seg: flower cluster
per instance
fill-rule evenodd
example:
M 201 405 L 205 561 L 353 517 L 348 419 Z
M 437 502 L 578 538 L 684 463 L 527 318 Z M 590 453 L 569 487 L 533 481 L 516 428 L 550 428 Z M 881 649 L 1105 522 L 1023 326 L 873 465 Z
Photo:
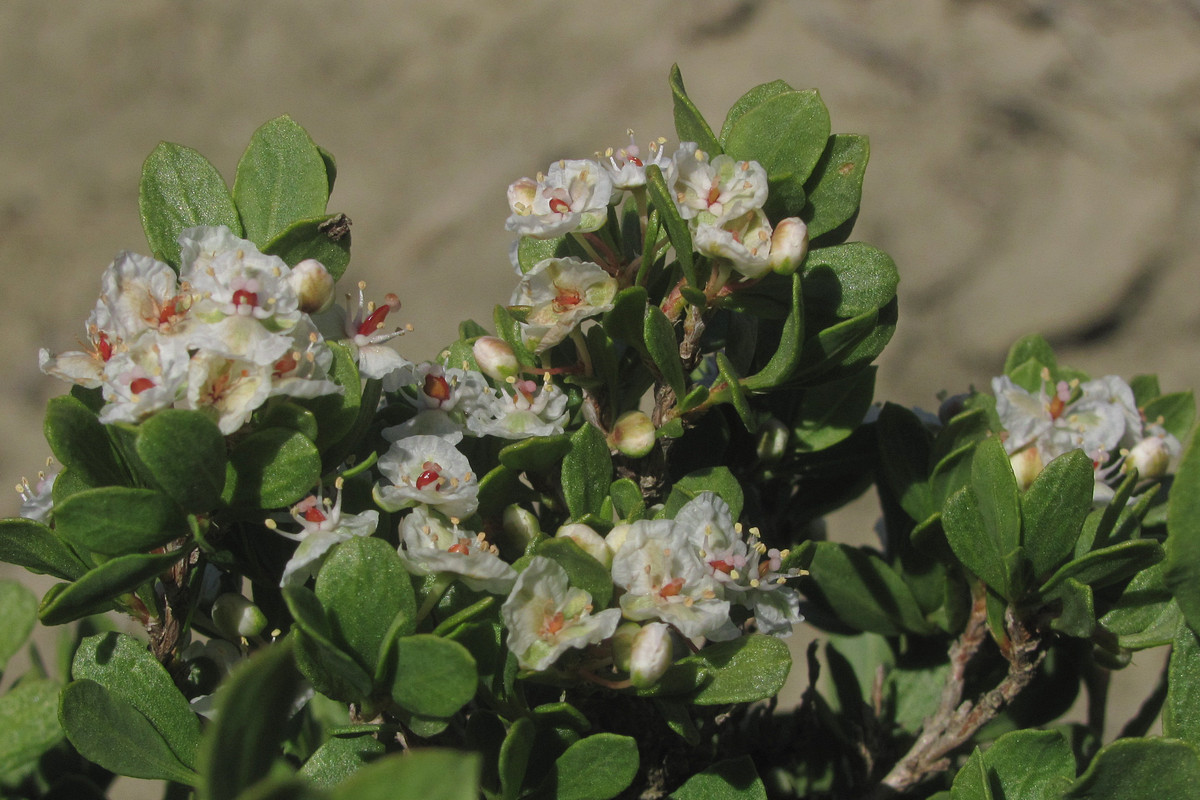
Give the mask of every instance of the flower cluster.
M 181 268 L 178 275 L 164 262 L 129 252 L 120 253 L 103 275 L 101 295 L 88 318 L 86 349 L 54 355 L 42 349 L 38 361 L 44 372 L 81 386 L 101 389 L 105 404 L 100 413 L 100 422 L 136 422 L 161 409 L 173 407 L 201 410 L 212 416 L 223 434 L 235 433 L 271 396 L 313 397 L 342 391 L 327 377 L 333 356 L 304 307 L 319 308 L 332 290 L 332 281 L 319 280 L 325 268 L 315 261 L 302 262 L 293 270 L 279 257 L 261 253 L 251 242 L 238 238 L 226 227 L 195 227 L 180 234 Z M 315 298 L 313 274 L 318 275 Z

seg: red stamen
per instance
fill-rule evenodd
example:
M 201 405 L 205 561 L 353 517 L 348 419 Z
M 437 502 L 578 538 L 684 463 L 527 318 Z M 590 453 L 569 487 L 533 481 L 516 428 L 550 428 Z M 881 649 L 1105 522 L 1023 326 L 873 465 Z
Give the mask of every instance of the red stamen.
M 546 617 L 544 622 L 543 629 L 543 634 L 555 634 L 562 630 L 565 624 L 564 614 L 560 611 L 551 616 Z
M 239 306 L 246 305 L 252 307 L 258 307 L 258 297 L 257 293 L 246 291 L 248 290 L 240 289 L 233 293 L 232 301 L 235 306 Z M 171 306 L 173 309 L 175 300 L 172 300 Z
M 130 391 L 135 395 L 148 390 L 155 386 L 154 382 L 150 379 L 143 377 L 132 380 L 130 384 Z
M 448 382 L 444 377 L 431 374 L 427 374 L 424 380 L 423 390 L 426 395 L 442 404 L 451 398 L 451 388 Z

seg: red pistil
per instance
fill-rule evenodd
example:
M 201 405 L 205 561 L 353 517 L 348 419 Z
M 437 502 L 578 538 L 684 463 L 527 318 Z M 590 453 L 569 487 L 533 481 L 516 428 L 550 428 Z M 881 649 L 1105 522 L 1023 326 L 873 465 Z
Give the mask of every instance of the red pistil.
M 728 561 L 722 560 L 718 560 L 716 561 L 710 561 L 709 564 L 714 570 L 729 574 L 734 570 L 734 565 Z
M 130 384 L 130 391 L 135 395 L 148 390 L 155 386 L 154 382 L 148 378 L 143 377 L 132 380 Z
M 466 555 L 470 552 L 468 544 L 463 540 L 461 540 L 448 549 L 448 552 Z
M 556 197 L 550 199 L 548 204 L 550 209 L 553 213 L 563 214 L 568 213 L 571 209 L 569 203 L 562 199 Z
M 297 353 L 293 352 L 286 355 L 274 364 L 273 371 L 273 377 L 280 377 L 290 372 L 298 366 Z
M 427 461 L 423 465 L 423 470 L 416 480 L 415 485 L 417 489 L 423 489 L 433 485 L 435 489 L 439 488 L 437 485 L 441 477 L 440 474 L 441 466 L 435 463 Z
M 713 184 L 711 187 L 706 199 L 707 205 L 711 206 L 719 201 L 720 195 L 720 188 L 719 184 Z
M 451 388 L 445 377 L 439 376 L 432 374 L 427 374 L 424 380 L 423 390 L 426 395 L 442 404 L 451 398 Z
M 1065 410 L 1066 404 L 1060 397 L 1056 396 L 1050 401 L 1049 410 L 1048 408 L 1052 420 L 1057 420 Z
M 555 309 L 561 313 L 582 303 L 583 299 L 579 293 L 570 289 L 560 289 L 554 300 Z
M 547 615 L 544 620 L 542 633 L 552 635 L 561 631 L 565 624 L 564 614 L 560 611 L 552 615 Z
M 233 293 L 232 301 L 235 306 L 240 306 L 244 305 L 254 307 L 258 307 L 258 293 L 250 292 L 244 289 L 239 289 Z M 174 299 L 171 304 L 172 308 L 174 307 Z
M 108 341 L 107 334 L 101 332 L 98 337 L 95 343 L 96 354 L 106 363 L 113 355 L 113 345 Z
M 304 518 L 307 522 L 316 523 L 320 523 L 326 521 L 327 517 L 323 514 L 321 510 L 315 506 L 314 506 L 307 509 L 304 513 Z
M 644 163 L 636 156 L 630 155 L 627 159 L 628 162 L 640 167 L 644 166 Z
M 369 336 L 384 326 L 385 319 L 393 306 L 385 304 L 374 310 L 363 322 L 359 327 L 357 333 L 360 335 Z
M 675 578 L 660 588 L 659 593 L 661 597 L 665 598 L 678 595 L 682 590 L 684 582 L 684 578 Z

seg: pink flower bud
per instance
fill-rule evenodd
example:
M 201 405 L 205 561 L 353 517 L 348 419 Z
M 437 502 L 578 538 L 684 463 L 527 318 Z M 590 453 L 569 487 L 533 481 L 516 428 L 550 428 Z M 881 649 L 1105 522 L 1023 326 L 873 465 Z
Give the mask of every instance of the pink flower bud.
M 498 381 L 504 381 L 519 374 L 520 365 L 511 346 L 501 338 L 489 336 L 482 336 L 477 339 L 473 346 L 473 354 L 480 369 L 484 374 Z
M 314 259 L 305 259 L 297 264 L 287 276 L 287 281 L 298 297 L 300 310 L 309 314 L 319 313 L 328 309 L 333 302 L 335 281 L 324 265 Z
M 267 626 L 267 619 L 260 609 L 248 599 L 239 594 L 230 592 L 218 596 L 213 604 L 211 614 L 215 626 L 227 638 L 232 640 L 258 635 Z
M 793 274 L 806 255 L 808 246 L 808 236 L 807 227 L 803 221 L 797 217 L 782 219 L 775 227 L 772 235 L 768 264 L 774 272 L 785 275 Z
M 617 419 L 609 436 L 609 444 L 621 454 L 638 459 L 645 456 L 654 448 L 656 440 L 656 429 L 651 419 L 643 412 L 635 410 L 626 413 Z

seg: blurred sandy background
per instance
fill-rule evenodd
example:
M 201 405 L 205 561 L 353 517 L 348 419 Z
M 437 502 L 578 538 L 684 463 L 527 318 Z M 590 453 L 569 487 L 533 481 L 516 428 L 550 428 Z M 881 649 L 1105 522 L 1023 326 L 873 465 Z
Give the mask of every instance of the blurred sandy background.
M 487 322 L 494 302 L 507 300 L 514 280 L 507 260 L 505 186 L 561 157 L 580 157 L 624 142 L 627 127 L 646 137 L 674 135 L 666 76 L 672 62 L 679 62 L 689 92 L 715 127 L 742 91 L 775 78 L 822 91 L 836 130 L 869 134 L 873 153 L 856 235 L 892 254 L 902 273 L 900 331 L 882 358 L 878 397 L 933 408 L 937 390 L 988 384 L 1014 337 L 1038 329 L 1059 345 L 1061 360 L 1097 374 L 1159 372 L 1165 390 L 1200 387 L 1200 282 L 1200 3 L 1195 0 L 652 0 L 593 3 L 482 0 L 317 2 L 53 2 L 6 0 L 0 7 L 0 266 L 5 278 L 2 306 L 0 473 L 9 484 L 36 471 L 48 453 L 40 434 L 43 402 L 66 387 L 37 371 L 36 348 L 73 349 L 98 289 L 99 274 L 119 249 L 147 250 L 138 219 L 137 188 L 142 160 L 161 139 L 196 147 L 229 178 L 253 129 L 276 114 L 289 113 L 338 158 L 339 175 L 330 210 L 347 212 L 355 224 L 352 275 L 405 300 L 401 319 L 417 326 L 400 347 L 412 359 L 430 358 L 466 316 Z M 0 513 L 15 514 L 17 497 L 4 493 Z

